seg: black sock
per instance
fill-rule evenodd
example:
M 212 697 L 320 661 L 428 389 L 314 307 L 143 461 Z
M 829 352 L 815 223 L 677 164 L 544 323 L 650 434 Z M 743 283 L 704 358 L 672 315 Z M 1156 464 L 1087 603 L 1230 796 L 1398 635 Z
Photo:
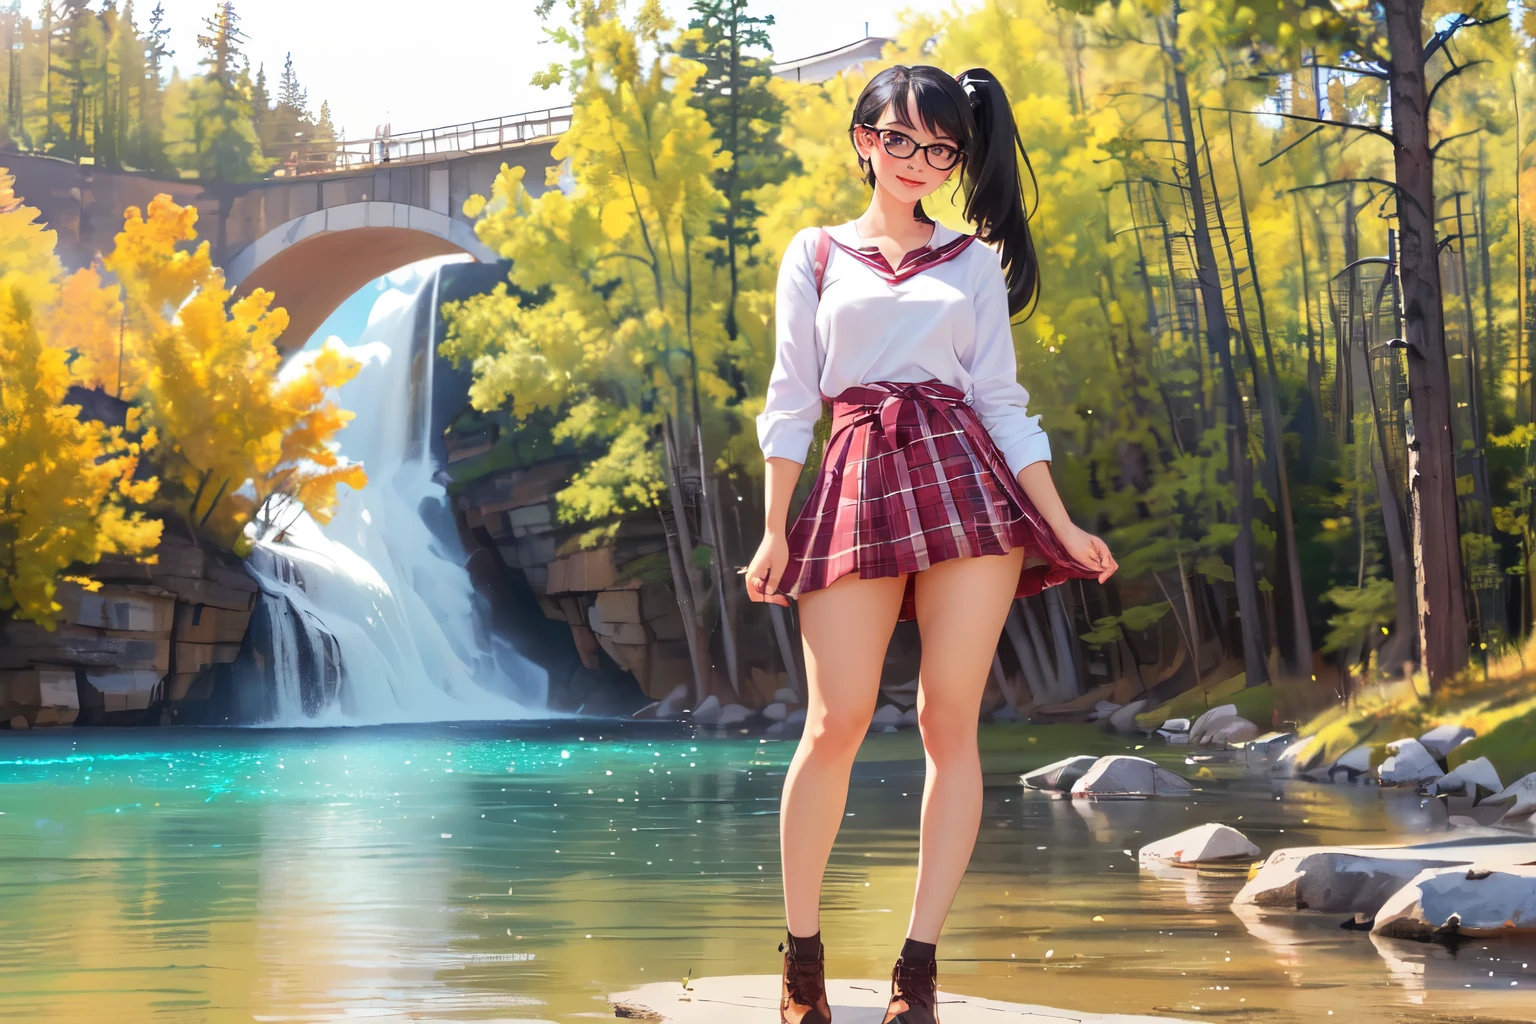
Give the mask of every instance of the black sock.
M 911 938 L 907 938 L 904 943 L 900 955 L 901 959 L 914 963 L 924 963 L 936 961 L 936 944 L 917 941 Z
M 816 960 L 822 958 L 820 930 L 812 935 L 805 937 L 798 937 L 787 931 L 787 944 L 790 955 L 798 960 Z

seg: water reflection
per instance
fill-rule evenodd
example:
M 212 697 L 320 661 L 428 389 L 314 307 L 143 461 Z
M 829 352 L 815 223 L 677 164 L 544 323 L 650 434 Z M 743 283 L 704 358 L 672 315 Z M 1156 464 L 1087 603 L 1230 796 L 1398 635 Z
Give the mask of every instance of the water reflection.
M 0 750 L 0 1019 L 106 1021 L 533 1020 L 571 1022 L 607 1017 L 606 994 L 660 978 L 774 971 L 780 930 L 776 803 L 791 745 L 746 738 L 702 740 L 668 727 L 544 724 L 307 733 L 152 731 L 5 736 Z M 1374 941 L 1331 920 L 1289 915 L 1239 919 L 1226 906 L 1241 880 L 1138 868 L 1134 853 L 1143 844 L 1211 819 L 1238 826 L 1263 848 L 1314 842 L 1384 842 L 1430 824 L 1417 801 L 1371 790 L 1209 779 L 1189 800 L 1072 802 L 1023 793 L 1010 772 L 988 777 L 986 815 L 973 867 L 944 938 L 947 986 L 979 996 L 1111 1012 L 1284 1022 L 1320 1021 L 1331 1008 L 1370 1021 L 1395 1008 L 1518 1019 L 1536 979 L 1518 947 L 1455 950 Z M 859 762 L 842 837 L 827 875 L 824 930 L 837 976 L 881 978 L 904 932 L 915 874 L 921 762 Z

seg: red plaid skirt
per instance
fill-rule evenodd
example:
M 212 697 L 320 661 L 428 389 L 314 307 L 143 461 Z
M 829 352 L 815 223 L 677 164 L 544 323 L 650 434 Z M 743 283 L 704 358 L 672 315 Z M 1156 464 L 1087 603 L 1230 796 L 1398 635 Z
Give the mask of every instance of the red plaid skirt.
M 874 383 L 848 389 L 833 399 L 833 424 L 821 470 L 788 536 L 789 560 L 777 589 L 793 596 L 825 587 L 851 571 L 865 578 L 909 575 L 900 619 L 915 619 L 913 575 L 945 559 L 1001 554 L 1023 547 L 1026 554 L 1015 596 L 1028 596 L 1072 578 L 1093 578 L 1096 573 L 1074 561 L 1024 493 L 989 434 L 958 389 L 935 380 L 921 383 Z

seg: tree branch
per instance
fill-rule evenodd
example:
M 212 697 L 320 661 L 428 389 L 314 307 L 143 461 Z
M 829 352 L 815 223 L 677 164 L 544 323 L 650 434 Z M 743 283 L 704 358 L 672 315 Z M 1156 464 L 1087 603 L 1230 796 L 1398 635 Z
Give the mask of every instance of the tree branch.
M 1390 72 L 1384 68 L 1370 67 L 1360 67 L 1315 63 L 1303 63 L 1302 68 L 1319 68 L 1340 71 L 1365 77 L 1371 77 L 1386 81 L 1390 79 Z
M 1395 137 L 1389 132 L 1376 126 L 1355 124 L 1348 122 L 1273 111 L 1259 111 L 1217 107 L 1204 109 L 1211 109 L 1225 112 L 1257 116 L 1271 116 L 1320 125 L 1346 128 L 1381 137 L 1395 145 Z
M 1443 145 L 1460 138 L 1479 134 L 1484 128 L 1479 128 L 1443 137 L 1430 147 L 1430 152 L 1432 157 L 1436 156 Z
M 1432 108 L 1436 94 L 1445 83 L 1468 69 L 1489 62 L 1483 59 L 1479 59 L 1463 64 L 1454 66 L 1439 78 L 1430 89 L 1426 101 L 1426 108 Z
M 1313 128 L 1297 139 L 1257 165 L 1261 168 L 1274 161 L 1322 130 L 1324 126 L 1320 125 Z
M 1321 189 L 1345 184 L 1364 183 L 1373 183 L 1383 185 L 1395 191 L 1398 186 L 1393 182 L 1382 178 L 1366 176 L 1331 180 L 1326 182 L 1296 186 L 1286 191 L 1297 192 L 1306 190 Z
M 1462 28 L 1471 27 L 1481 27 L 1497 23 L 1508 18 L 1508 14 L 1497 15 L 1491 18 L 1477 18 L 1469 14 L 1458 14 L 1453 16 L 1447 26 L 1436 33 L 1425 46 L 1423 60 L 1426 65 L 1436 52 L 1447 45 Z

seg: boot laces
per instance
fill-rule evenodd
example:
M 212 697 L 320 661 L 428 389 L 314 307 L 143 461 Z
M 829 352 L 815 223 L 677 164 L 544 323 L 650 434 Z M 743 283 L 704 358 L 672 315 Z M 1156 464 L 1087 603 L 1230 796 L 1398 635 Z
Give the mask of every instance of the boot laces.
M 893 993 L 907 1002 L 909 1009 L 919 1007 L 931 1011 L 935 1009 L 937 967 L 936 962 L 909 962 L 899 958 L 892 972 Z
M 798 960 L 791 951 L 785 957 L 785 971 L 784 978 L 790 998 L 800 1005 L 805 1006 L 815 1005 L 825 997 L 823 970 L 823 962 L 820 958 L 813 960 Z M 784 951 L 786 947 L 781 942 L 779 950 Z

